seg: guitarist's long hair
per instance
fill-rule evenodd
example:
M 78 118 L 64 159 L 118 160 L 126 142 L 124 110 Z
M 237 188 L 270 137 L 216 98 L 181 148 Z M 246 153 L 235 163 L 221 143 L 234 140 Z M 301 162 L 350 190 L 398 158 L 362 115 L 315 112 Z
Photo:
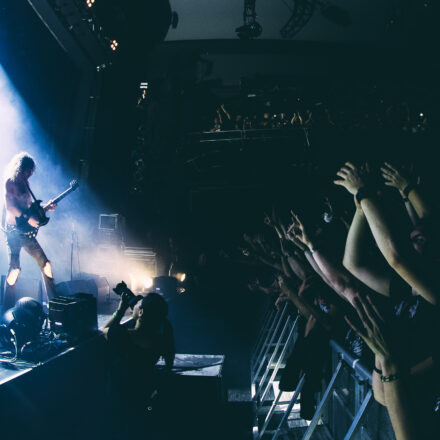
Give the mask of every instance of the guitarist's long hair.
M 5 181 L 11 179 L 9 180 L 15 181 L 20 174 L 27 170 L 35 171 L 35 162 L 33 158 L 28 152 L 22 152 L 17 154 L 11 159 L 6 168 L 5 175 Z

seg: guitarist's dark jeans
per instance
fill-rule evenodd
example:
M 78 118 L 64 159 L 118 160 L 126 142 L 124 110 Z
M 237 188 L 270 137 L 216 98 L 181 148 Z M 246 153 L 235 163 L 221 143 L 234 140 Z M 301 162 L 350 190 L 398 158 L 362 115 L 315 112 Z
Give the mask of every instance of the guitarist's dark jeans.
M 13 269 L 20 269 L 20 252 L 22 248 L 32 257 L 34 258 L 41 270 L 47 295 L 49 299 L 55 296 L 55 286 L 54 279 L 46 275 L 44 268 L 49 261 L 37 240 L 33 237 L 27 237 L 14 230 L 6 232 L 6 239 L 8 251 L 9 265 L 8 275 Z M 11 286 L 7 281 L 5 284 L 5 292 L 3 308 L 5 310 L 15 305 L 15 284 Z

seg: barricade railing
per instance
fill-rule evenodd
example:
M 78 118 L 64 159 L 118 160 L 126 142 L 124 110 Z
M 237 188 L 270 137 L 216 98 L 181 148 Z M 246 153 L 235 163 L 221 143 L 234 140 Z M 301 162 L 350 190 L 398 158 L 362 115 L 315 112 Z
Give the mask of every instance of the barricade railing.
M 279 310 L 272 306 L 267 312 L 263 319 L 263 323 L 255 344 L 251 352 L 251 365 L 254 365 L 258 354 L 260 351 L 269 331 L 270 326 L 275 316 L 279 311 Z
M 288 304 L 286 302 L 280 311 L 275 314 L 261 348 L 256 358 L 255 362 L 251 367 L 251 382 L 255 387 L 255 383 L 258 379 L 259 375 L 264 373 L 264 369 L 268 364 L 268 360 L 278 343 L 280 329 L 288 316 Z
M 254 359 L 252 371 L 252 395 L 257 407 L 258 423 L 254 430 L 256 439 L 277 439 L 281 436 L 306 440 L 315 439 L 338 440 L 391 440 L 395 438 L 386 409 L 374 400 L 371 385 L 371 371 L 337 342 L 332 340 L 330 344 L 332 352 L 332 364 L 331 377 L 320 395 L 319 403 L 311 421 L 299 419 L 299 405 L 296 405 L 303 385 L 307 378 L 302 375 L 293 393 L 285 393 L 278 389 L 279 373 L 296 341 L 298 332 L 298 317 L 292 317 L 285 305 L 282 309 L 267 316 L 264 325 L 264 335 L 260 334 L 258 344 L 254 353 Z

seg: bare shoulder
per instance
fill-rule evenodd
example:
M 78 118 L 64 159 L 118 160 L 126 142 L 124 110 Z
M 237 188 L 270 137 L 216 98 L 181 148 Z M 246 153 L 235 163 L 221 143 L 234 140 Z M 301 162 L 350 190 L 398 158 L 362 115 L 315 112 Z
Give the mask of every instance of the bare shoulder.
M 17 193 L 17 184 L 12 179 L 8 178 L 5 182 L 5 189 L 7 193 Z

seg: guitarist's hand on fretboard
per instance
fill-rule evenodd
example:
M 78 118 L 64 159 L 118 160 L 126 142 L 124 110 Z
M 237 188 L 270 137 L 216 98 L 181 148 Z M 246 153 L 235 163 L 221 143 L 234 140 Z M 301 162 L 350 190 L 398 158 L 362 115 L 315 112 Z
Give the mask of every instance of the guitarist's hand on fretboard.
M 56 209 L 57 205 L 58 204 L 51 202 L 53 201 L 51 201 L 47 203 L 45 207 L 45 211 L 54 211 Z

